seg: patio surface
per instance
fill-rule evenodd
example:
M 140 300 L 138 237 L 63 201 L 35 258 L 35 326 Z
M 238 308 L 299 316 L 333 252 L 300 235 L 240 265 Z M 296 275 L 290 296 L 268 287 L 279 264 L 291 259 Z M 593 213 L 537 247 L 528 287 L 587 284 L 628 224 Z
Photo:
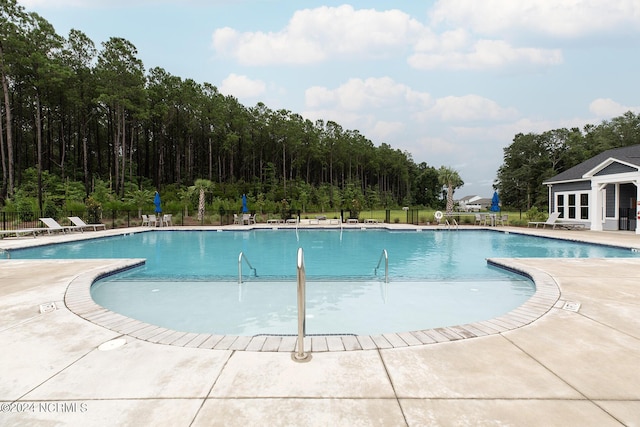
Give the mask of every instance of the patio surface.
M 0 426 L 51 425 L 106 426 L 119 425 L 198 426 L 304 425 L 379 426 L 425 425 L 460 426 L 494 425 L 537 426 L 640 426 L 640 259 L 613 259 L 541 259 L 495 260 L 554 280 L 560 289 L 559 300 L 543 315 L 528 325 L 488 335 L 423 344 L 348 351 L 331 351 L 327 346 L 312 348 L 312 359 L 306 363 L 293 362 L 289 352 L 202 348 L 152 343 L 87 321 L 65 307 L 65 292 L 74 279 L 126 264 L 124 260 L 0 260 Z M 640 248 L 640 236 L 627 232 L 602 232 L 530 229 L 500 227 L 511 231 Z M 0 250 L 38 244 L 129 232 L 135 229 L 1 239 Z M 53 302 L 58 309 L 40 314 L 40 305 Z M 121 346 L 98 346 L 123 337 L 126 343 Z

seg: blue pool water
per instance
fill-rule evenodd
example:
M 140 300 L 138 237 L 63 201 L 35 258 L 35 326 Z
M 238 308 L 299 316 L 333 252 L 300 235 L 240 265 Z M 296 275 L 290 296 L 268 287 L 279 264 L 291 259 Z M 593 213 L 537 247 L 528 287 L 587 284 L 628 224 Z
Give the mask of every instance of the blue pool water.
M 628 250 L 491 231 L 411 231 L 403 232 L 380 230 L 253 230 L 249 231 L 155 231 L 14 251 L 9 254 L 11 258 L 147 258 L 146 266 L 99 281 L 92 286 L 92 296 L 97 303 L 112 310 L 149 323 L 181 331 L 237 335 L 274 334 L 295 334 L 297 325 L 296 286 L 296 254 L 299 247 L 303 247 L 307 276 L 307 334 L 374 334 L 424 329 L 480 321 L 501 315 L 524 303 L 535 291 L 531 281 L 519 275 L 486 265 L 486 258 L 507 257 L 629 257 L 639 255 Z M 241 251 L 256 269 L 257 277 L 252 276 L 247 264 L 243 263 L 243 285 L 238 285 L 238 258 Z M 374 271 L 384 249 L 388 252 L 390 284 L 384 284 L 384 260 L 376 276 Z
M 508 233 L 478 230 L 453 232 L 443 231 L 404 232 L 381 230 L 254 230 L 250 231 L 154 231 L 11 251 L 6 256 L 14 259 L 143 258 L 147 260 L 145 267 L 129 274 L 135 277 L 151 279 L 220 280 L 238 280 L 238 257 L 241 251 L 256 269 L 259 280 L 275 280 L 283 278 L 295 278 L 297 248 L 303 247 L 308 279 L 338 279 L 353 278 L 361 280 L 374 277 L 374 271 L 383 250 L 387 251 L 389 259 L 389 275 L 392 281 L 405 280 L 482 280 L 503 278 L 506 272 L 487 266 L 485 258 L 508 257 L 512 258 L 535 257 L 568 258 L 630 257 L 640 255 L 629 250 Z M 243 270 L 246 280 L 252 280 L 247 265 L 243 263 Z

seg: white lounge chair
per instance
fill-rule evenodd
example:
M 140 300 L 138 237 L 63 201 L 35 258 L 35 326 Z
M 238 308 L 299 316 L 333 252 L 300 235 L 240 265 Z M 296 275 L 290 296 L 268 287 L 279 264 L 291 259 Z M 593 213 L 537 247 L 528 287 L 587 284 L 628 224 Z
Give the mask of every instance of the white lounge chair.
M 530 225 L 534 225 L 537 229 L 539 225 L 542 225 L 544 229 L 547 225 L 554 226 L 559 217 L 560 213 L 558 212 L 552 212 L 554 213 L 550 214 L 547 220 L 543 222 L 539 222 L 531 221 L 533 222 L 528 222 L 528 227 L 532 226 Z
M 0 230 L 0 238 L 2 238 L 7 235 L 9 236 L 13 235 L 17 238 L 22 236 L 20 235 L 25 235 L 32 234 L 34 238 L 38 235 L 36 234 L 44 229 L 33 228 L 29 228 L 31 229 L 26 229 L 4 230 Z
M 75 225 L 71 226 L 63 226 L 58 223 L 55 219 L 51 218 L 39 218 L 47 227 L 46 229 L 49 235 L 54 231 L 59 231 L 65 233 L 68 231 L 79 230 L 83 233 L 83 228 Z
M 106 225 L 101 223 L 93 224 L 88 224 L 83 221 L 80 217 L 74 216 L 76 217 L 68 217 L 71 222 L 76 226 L 80 227 L 83 229 L 89 228 L 93 228 L 94 231 L 97 231 L 98 228 L 102 228 L 106 231 Z
M 553 229 L 560 228 L 572 230 L 576 230 L 585 229 L 586 227 L 585 223 L 581 222 L 573 221 L 567 221 L 559 219 L 554 223 L 553 228 Z

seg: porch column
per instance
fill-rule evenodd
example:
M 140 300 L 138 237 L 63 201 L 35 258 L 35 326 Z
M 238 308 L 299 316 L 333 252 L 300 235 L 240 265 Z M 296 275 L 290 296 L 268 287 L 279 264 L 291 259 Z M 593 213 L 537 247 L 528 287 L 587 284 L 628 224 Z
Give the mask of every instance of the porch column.
M 636 187 L 636 208 L 634 213 L 637 219 L 640 211 L 640 180 L 635 180 L 634 183 Z M 636 220 L 636 227 L 635 234 L 640 234 L 640 220 Z
M 604 217 L 603 213 L 604 209 L 604 202 L 603 193 L 602 189 L 606 186 L 606 184 L 598 183 L 592 181 L 591 192 L 591 200 L 589 209 L 590 211 L 590 229 L 594 231 L 603 231 L 603 223 Z

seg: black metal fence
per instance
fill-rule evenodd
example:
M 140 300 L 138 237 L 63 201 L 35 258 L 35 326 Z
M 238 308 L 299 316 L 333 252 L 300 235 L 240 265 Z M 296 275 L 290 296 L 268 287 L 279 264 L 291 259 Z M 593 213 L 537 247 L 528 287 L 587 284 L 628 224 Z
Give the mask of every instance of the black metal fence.
M 39 218 L 48 216 L 42 212 L 26 211 L 17 212 L 15 211 L 0 211 L 0 230 L 15 230 L 31 228 L 44 228 L 42 223 Z M 124 211 L 108 211 L 103 213 L 100 221 L 111 228 L 128 227 L 141 224 L 141 219 L 137 217 L 138 212 Z M 68 217 L 76 216 L 81 218 L 86 222 L 91 222 L 87 211 L 69 211 L 54 219 L 62 225 L 72 225 Z
M 62 225 L 72 225 L 68 217 L 76 216 L 81 218 L 88 223 L 94 223 L 101 222 L 109 228 L 122 228 L 138 226 L 142 224 L 142 214 L 148 215 L 156 213 L 134 210 L 103 210 L 97 219 L 86 210 L 80 211 L 68 211 L 60 214 L 54 219 Z M 430 221 L 433 214 L 426 211 L 410 208 L 412 209 L 395 210 L 361 211 L 359 215 L 360 220 L 375 219 L 379 222 L 417 224 Z M 172 225 L 227 225 L 233 223 L 233 215 L 237 211 L 227 211 L 221 209 L 215 212 L 207 211 L 200 218 L 193 211 L 190 216 L 185 216 L 183 212 L 164 212 L 161 214 L 172 214 Z M 43 212 L 27 211 L 0 211 L 0 230 L 14 230 L 34 228 L 44 228 L 44 224 L 38 219 L 49 215 Z M 328 218 L 342 218 L 345 222 L 348 216 L 348 211 L 337 211 L 322 214 Z M 270 219 L 281 217 L 280 213 L 264 213 L 258 215 L 258 222 L 266 222 Z M 298 216 L 302 219 L 307 218 L 315 218 L 316 214 L 308 214 L 297 211 L 289 212 L 290 217 Z

